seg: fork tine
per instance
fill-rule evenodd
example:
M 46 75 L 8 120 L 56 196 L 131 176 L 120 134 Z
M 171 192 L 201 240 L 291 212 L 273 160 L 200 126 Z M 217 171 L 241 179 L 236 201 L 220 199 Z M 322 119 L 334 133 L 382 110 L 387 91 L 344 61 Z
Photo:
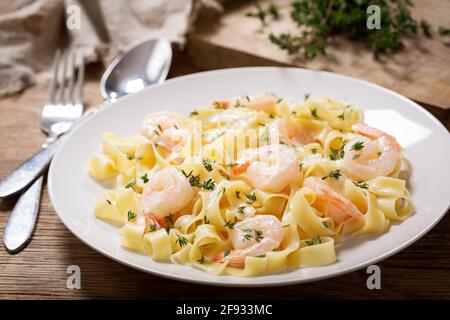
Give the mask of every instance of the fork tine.
M 58 83 L 58 69 L 60 60 L 61 52 L 58 48 L 55 54 L 53 65 L 53 75 L 50 86 L 49 103 L 50 104 L 54 104 L 55 102 L 55 96 L 56 90 Z
M 78 104 L 83 105 L 83 95 L 84 75 L 84 56 L 81 50 L 80 53 L 80 57 L 81 55 L 80 62 L 78 69 L 77 87 L 77 91 L 76 102 Z
M 75 74 L 74 59 L 74 52 L 72 52 L 70 53 L 69 64 L 69 70 L 68 89 L 68 100 L 67 98 L 68 103 L 72 105 L 74 104 L 74 101 L 73 96 L 74 98 L 73 87 Z
M 63 106 L 65 102 L 65 86 L 66 78 L 67 60 L 67 53 L 65 52 L 63 52 L 62 57 L 63 63 L 63 67 L 61 81 L 60 100 L 60 102 Z

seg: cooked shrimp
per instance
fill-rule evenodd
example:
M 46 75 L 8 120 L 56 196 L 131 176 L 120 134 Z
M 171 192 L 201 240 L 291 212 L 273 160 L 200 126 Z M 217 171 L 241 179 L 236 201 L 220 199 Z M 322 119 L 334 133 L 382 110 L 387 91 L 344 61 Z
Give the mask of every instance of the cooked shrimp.
M 186 142 L 186 138 L 189 134 L 189 131 L 180 120 L 180 116 L 175 113 L 169 112 L 158 112 L 147 115 L 145 118 L 141 129 L 141 134 L 147 138 L 150 143 L 155 143 L 171 152 L 180 152 Z
M 358 180 L 368 180 L 378 176 L 386 176 L 390 174 L 394 171 L 399 159 L 401 155 L 401 148 L 396 139 L 384 132 L 362 123 L 357 123 L 352 126 L 353 131 L 359 134 L 352 141 L 348 142 L 344 148 L 343 170 L 349 175 Z
M 282 119 L 277 119 L 272 122 L 268 127 L 270 141 L 275 141 L 278 134 L 278 139 L 282 142 L 292 144 L 296 146 L 310 143 L 314 141 L 314 137 L 311 131 L 308 130 L 286 120 Z
M 270 113 L 275 111 L 275 109 L 278 99 L 274 95 L 268 94 L 261 94 L 263 95 L 248 96 L 240 97 L 235 101 L 235 105 L 247 108 L 258 111 L 262 111 Z
M 336 223 L 334 224 L 339 224 L 346 220 L 350 218 L 362 218 L 363 216 L 361 212 L 357 208 L 354 204 L 327 185 L 322 179 L 315 177 L 310 177 L 306 178 L 303 185 L 310 188 L 315 192 L 316 196 L 316 202 L 319 203 L 324 204 L 328 209 L 327 215 Z
M 220 253 L 213 257 L 213 261 L 220 262 L 228 261 L 228 266 L 240 267 L 244 267 L 245 263 L 245 257 L 250 256 L 260 256 L 265 254 L 278 248 L 284 236 L 284 231 L 280 221 L 275 216 L 269 215 L 260 215 L 246 219 L 234 225 L 234 227 L 230 233 L 230 239 L 232 244 L 233 250 L 230 250 L 225 256 L 225 252 Z
M 187 178 L 175 168 L 168 167 L 151 175 L 148 182 L 145 186 L 142 195 L 142 206 L 144 214 L 153 214 L 155 217 L 160 219 L 177 212 L 187 205 L 194 194 L 194 192 Z
M 253 185 L 257 188 L 273 192 L 278 192 L 285 188 L 289 183 L 298 176 L 298 165 L 295 151 L 285 145 L 279 144 L 273 144 L 254 149 L 246 150 L 238 162 L 239 164 L 233 167 L 232 171 L 236 175 L 245 172 Z

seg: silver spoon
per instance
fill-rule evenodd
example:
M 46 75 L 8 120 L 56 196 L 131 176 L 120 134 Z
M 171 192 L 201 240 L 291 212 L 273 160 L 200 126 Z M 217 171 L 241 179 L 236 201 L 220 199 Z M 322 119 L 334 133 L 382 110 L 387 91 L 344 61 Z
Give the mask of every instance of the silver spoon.
M 125 52 L 117 57 L 106 70 L 100 82 L 101 93 L 104 99 L 113 102 L 120 97 L 132 93 L 137 92 L 151 85 L 164 82 L 167 76 L 170 66 L 172 58 L 172 51 L 170 43 L 166 40 L 160 39 L 150 39 L 136 44 L 132 44 Z
M 104 99 L 113 102 L 118 98 L 127 94 L 139 91 L 153 84 L 165 82 L 170 66 L 172 58 L 172 50 L 169 42 L 161 39 L 150 39 L 130 46 L 125 50 L 123 54 L 119 55 L 107 69 L 101 79 L 101 92 Z M 35 226 L 39 209 L 42 183 L 43 179 L 41 175 L 19 198 L 8 221 L 8 226 L 5 231 L 4 236 L 4 243 L 5 247 L 9 253 L 16 253 L 22 250 L 31 239 Z M 99 109 L 95 107 L 87 111 L 82 117 L 82 121 Z M 47 164 L 50 162 L 51 158 L 49 158 Z

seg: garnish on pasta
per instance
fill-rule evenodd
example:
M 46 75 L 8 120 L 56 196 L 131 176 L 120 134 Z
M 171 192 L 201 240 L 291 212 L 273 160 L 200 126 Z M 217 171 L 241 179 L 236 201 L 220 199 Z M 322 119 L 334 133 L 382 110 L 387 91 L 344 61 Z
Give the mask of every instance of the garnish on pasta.
M 89 173 L 95 180 L 109 180 L 113 186 L 94 207 L 95 216 L 121 228 L 121 245 L 126 249 L 148 255 L 155 260 L 169 260 L 175 263 L 188 265 L 219 275 L 253 276 L 281 272 L 289 269 L 330 264 L 336 261 L 335 243 L 344 237 L 386 232 L 391 221 L 403 220 L 413 213 L 414 207 L 404 180 L 399 175 L 403 158 L 402 149 L 394 137 L 363 122 L 363 112 L 355 106 L 325 97 L 316 97 L 306 94 L 299 102 L 271 93 L 257 95 L 244 95 L 228 99 L 220 96 L 208 106 L 186 106 L 196 108 L 187 116 L 171 112 L 152 112 L 144 118 L 140 134 L 130 137 L 121 137 L 109 132 L 103 135 L 103 152 L 94 154 L 89 162 Z

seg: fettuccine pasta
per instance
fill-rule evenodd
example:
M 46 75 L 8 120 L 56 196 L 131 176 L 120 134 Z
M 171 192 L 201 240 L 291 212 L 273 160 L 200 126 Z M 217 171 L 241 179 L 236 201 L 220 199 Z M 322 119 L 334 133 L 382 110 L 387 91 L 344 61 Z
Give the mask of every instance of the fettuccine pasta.
M 327 265 L 336 261 L 336 244 L 345 236 L 385 233 L 392 221 L 404 220 L 413 213 L 414 207 L 405 181 L 399 178 L 403 161 L 402 149 L 395 138 L 384 132 L 364 124 L 362 111 L 356 107 L 324 97 L 306 99 L 300 103 L 281 98 L 273 94 L 246 96 L 211 102 L 211 106 L 197 108 L 188 116 L 170 112 L 150 113 L 143 121 L 140 134 L 130 137 L 121 137 L 109 132 L 103 134 L 103 151 L 91 156 L 89 163 L 89 173 L 95 180 L 113 182 L 114 188 L 105 191 L 105 195 L 94 207 L 95 216 L 120 228 L 121 244 L 123 248 L 147 255 L 156 260 L 169 260 L 175 263 L 188 265 L 218 275 L 256 276 L 295 268 Z

